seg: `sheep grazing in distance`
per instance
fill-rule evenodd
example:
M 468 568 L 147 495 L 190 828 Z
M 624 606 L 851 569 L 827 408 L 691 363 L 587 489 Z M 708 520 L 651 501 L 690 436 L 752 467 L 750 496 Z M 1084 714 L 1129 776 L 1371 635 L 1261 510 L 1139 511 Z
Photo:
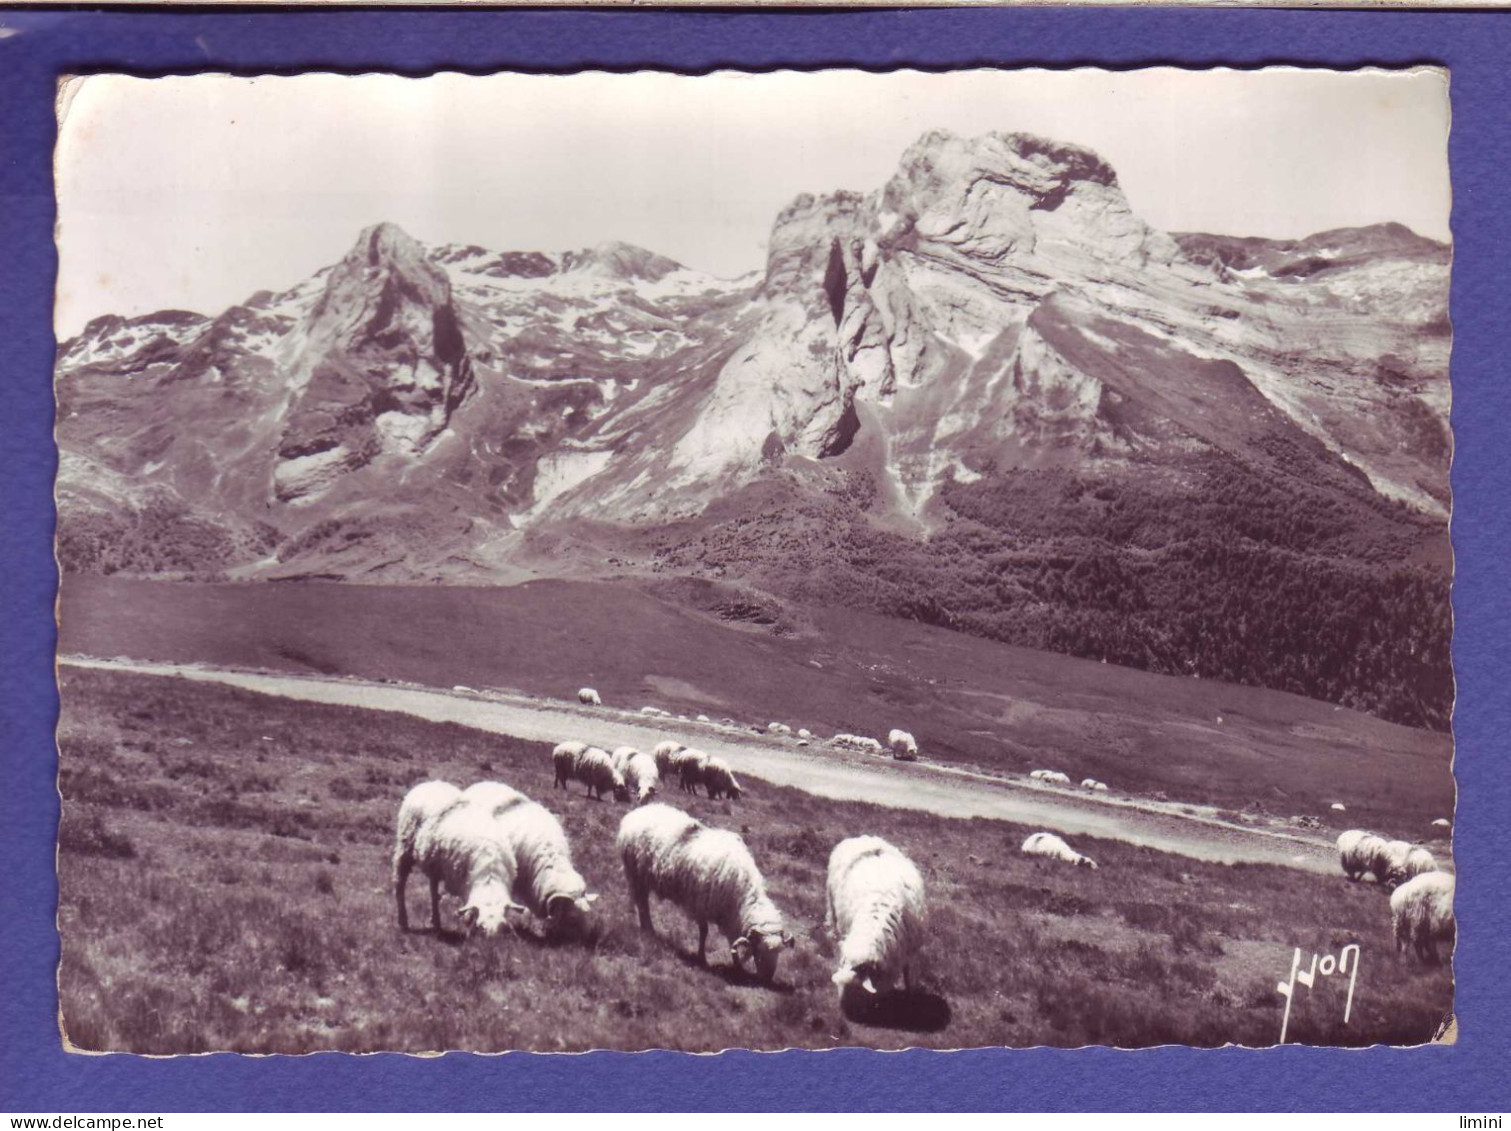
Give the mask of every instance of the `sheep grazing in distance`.
M 1357 880 L 1366 872 L 1372 872 L 1378 854 L 1387 844 L 1377 835 L 1361 829 L 1350 829 L 1339 835 L 1336 842 L 1340 858 L 1340 866 L 1349 880 Z M 1377 874 L 1377 882 L 1381 877 Z
M 573 773 L 574 778 L 587 786 L 586 793 L 601 801 L 604 792 L 611 792 L 617 801 L 627 801 L 630 796 L 622 774 L 614 768 L 612 757 L 601 748 L 589 747 L 576 757 Z
M 888 745 L 895 760 L 916 761 L 918 757 L 918 747 L 916 741 L 911 733 L 898 729 L 893 729 L 889 732 Z
M 811 740 L 813 737 L 813 733 L 806 728 L 800 728 L 796 733 L 797 738 L 801 740 Z
M 639 712 L 642 716 L 667 718 L 671 717 L 670 712 L 651 706 L 643 706 Z
M 1420 961 L 1436 964 L 1441 960 L 1436 949 L 1439 942 L 1453 945 L 1456 932 L 1456 923 L 1453 911 L 1455 880 L 1449 873 L 1434 871 L 1415 876 L 1396 889 L 1389 898 L 1395 942 L 1398 953 L 1410 946 Z
M 682 744 L 673 740 L 666 740 L 657 744 L 653 751 L 653 757 L 659 774 L 664 777 L 669 777 L 673 771 L 673 762 L 675 755 L 686 747 Z
M 733 800 L 739 799 L 743 791 L 735 778 L 731 768 L 725 760 L 713 755 L 706 760 L 701 769 L 700 779 L 709 798 L 716 800 L 723 796 Z
M 1433 827 L 1444 828 L 1451 828 L 1451 822 L 1446 818 L 1439 818 L 1432 821 L 1431 823 Z
M 1407 861 L 1413 847 L 1409 842 L 1399 840 L 1389 841 L 1377 838 L 1369 868 L 1378 882 L 1392 888 L 1397 885 L 1407 866 Z
M 623 775 L 632 800 L 639 805 L 650 800 L 659 790 L 661 776 L 655 757 L 637 751 L 628 760 L 623 771 Z
M 493 823 L 492 834 L 510 855 L 513 877 L 510 892 L 513 907 L 527 910 L 545 922 L 548 933 L 581 933 L 586 929 L 591 906 L 599 896 L 587 893 L 587 885 L 573 865 L 566 835 L 555 815 L 504 783 L 485 781 L 474 784 L 461 793 L 460 803 L 482 811 Z
M 1024 842 L 1021 848 L 1023 854 L 1034 856 L 1042 856 L 1072 864 L 1079 867 L 1087 867 L 1094 870 L 1098 867 L 1094 860 L 1075 851 L 1059 836 L 1046 832 L 1039 832 L 1030 835 Z
M 654 803 L 631 811 L 621 822 L 616 841 L 642 930 L 653 931 L 649 902 L 651 894 L 676 905 L 693 918 L 699 929 L 698 961 L 706 963 L 706 946 L 709 924 L 717 926 L 731 944 L 731 961 L 743 971 L 745 959 L 753 958 L 757 974 L 764 983 L 772 981 L 782 950 L 794 946 L 795 939 L 785 928 L 783 917 L 767 894 L 763 878 L 744 842 L 733 832 L 709 828 L 687 814 L 664 804 Z
M 1093 778 L 1087 778 L 1080 783 L 1080 787 L 1087 790 L 1094 791 L 1105 792 L 1108 788 L 1106 784 Z
M 1062 772 L 1045 769 L 1033 770 L 1030 775 L 1031 779 L 1054 784 L 1070 784 L 1070 777 Z
M 600 695 L 595 689 L 586 687 L 580 689 L 577 694 L 579 702 L 584 705 L 601 706 L 602 702 Z
M 1330 805 L 1330 809 L 1334 811 L 1343 812 L 1347 810 L 1343 803 L 1335 802 Z
M 826 925 L 838 940 L 839 967 L 832 979 L 843 995 L 847 987 L 857 983 L 868 993 L 885 993 L 893 988 L 900 973 L 905 989 L 912 990 L 912 964 L 924 941 L 926 910 L 923 880 L 915 865 L 901 850 L 877 836 L 860 836 L 841 841 L 829 855 L 826 887 Z
M 767 733 L 780 736 L 787 736 L 792 734 L 792 728 L 786 724 L 778 722 L 772 722 L 767 725 Z
M 696 716 L 694 721 L 701 723 L 710 723 L 711 721 L 707 715 L 701 714 Z
M 696 793 L 696 787 L 703 782 L 703 769 L 710 757 L 704 752 L 690 748 L 685 748 L 673 756 L 673 766 L 678 775 L 680 788 L 683 792 Z
M 555 788 L 566 788 L 576 777 L 577 759 L 589 748 L 586 743 L 578 741 L 565 741 L 553 748 L 552 757 L 555 774 Z
M 1407 852 L 1400 866 L 1391 874 L 1390 879 L 1393 884 L 1400 884 L 1422 874 L 1440 871 L 1436 859 L 1427 848 L 1414 844 Z
M 410 872 L 416 867 L 429 879 L 433 928 L 440 930 L 440 888 L 464 901 L 459 913 L 467 930 L 494 936 L 504 927 L 509 910 L 524 910 L 511 899 L 515 877 L 513 853 L 501 838 L 490 805 L 466 801 L 461 790 L 447 782 L 429 781 L 416 786 L 406 794 L 399 809 L 393 871 L 400 929 L 409 930 L 405 889 Z
M 615 748 L 611 754 L 611 760 L 615 770 L 622 775 L 631 757 L 640 752 L 634 746 L 622 745 Z
M 857 739 L 857 748 L 863 752 L 875 754 L 881 754 L 884 750 L 882 743 L 876 739 L 868 737 L 861 737 Z

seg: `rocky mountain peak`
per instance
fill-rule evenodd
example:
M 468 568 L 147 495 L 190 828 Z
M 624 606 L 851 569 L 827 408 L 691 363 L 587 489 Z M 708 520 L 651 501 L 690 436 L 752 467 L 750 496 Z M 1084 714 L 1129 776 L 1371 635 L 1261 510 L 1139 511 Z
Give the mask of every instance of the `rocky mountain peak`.
M 279 447 L 280 464 L 275 471 L 275 493 L 286 502 L 322 492 L 340 475 L 387 451 L 411 455 L 424 451 L 472 387 L 472 365 L 447 276 L 421 244 L 391 222 L 365 228 L 347 255 L 330 272 L 302 327 L 289 340 L 291 381 L 296 390 Z
M 671 259 L 623 241 L 606 241 L 589 248 L 567 253 L 562 257 L 562 270 L 570 272 L 589 272 L 610 278 L 631 281 L 656 282 L 675 272 L 683 269 L 682 265 Z

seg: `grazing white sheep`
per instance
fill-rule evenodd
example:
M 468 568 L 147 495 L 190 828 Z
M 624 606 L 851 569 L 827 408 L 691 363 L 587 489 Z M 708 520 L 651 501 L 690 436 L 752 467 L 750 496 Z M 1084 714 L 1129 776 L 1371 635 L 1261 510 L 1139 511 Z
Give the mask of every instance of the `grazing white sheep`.
M 643 706 L 639 712 L 642 716 L 651 717 L 660 717 L 667 718 L 671 717 L 670 712 L 651 706 Z
M 611 761 L 616 771 L 623 775 L 630 759 L 639 752 L 634 746 L 622 745 L 614 748 L 611 754 Z
M 460 803 L 482 811 L 493 823 L 492 835 L 509 854 L 513 881 L 509 892 L 514 904 L 544 920 L 549 933 L 580 933 L 586 928 L 591 906 L 599 896 L 587 893 L 587 885 L 572 863 L 567 837 L 557 817 L 518 791 L 502 783 L 487 781 L 472 785 L 462 792 Z
M 775 735 L 784 736 L 791 735 L 793 729 L 786 724 L 778 722 L 772 722 L 767 725 L 767 733 Z
M 666 740 L 657 744 L 653 751 L 653 757 L 658 771 L 663 777 L 670 776 L 673 771 L 673 759 L 678 752 L 685 749 L 684 745 L 673 740 Z
M 710 756 L 704 752 L 690 748 L 685 748 L 673 756 L 673 766 L 679 777 L 679 785 L 682 792 L 696 793 L 696 787 L 703 782 L 703 771 Z
M 409 874 L 417 866 L 430 882 L 432 925 L 440 929 L 440 888 L 463 900 L 460 916 L 468 932 L 476 930 L 493 937 L 505 926 L 508 911 L 522 909 L 511 899 L 515 876 L 513 853 L 500 836 L 489 805 L 469 802 L 455 785 L 433 780 L 412 788 L 400 805 L 393 868 L 400 929 L 408 930 L 406 887 Z
M 1381 839 L 1375 844 L 1370 869 L 1378 882 L 1392 888 L 1399 883 L 1399 877 L 1403 875 L 1413 846 L 1408 842 L 1399 840 L 1387 841 Z
M 576 777 L 577 759 L 589 748 L 586 743 L 578 741 L 566 741 L 553 748 L 552 757 L 555 774 L 555 788 L 566 788 Z
M 1451 828 L 1451 822 L 1446 818 L 1439 818 L 1432 821 L 1432 826 L 1442 828 Z
M 1342 812 L 1346 811 L 1345 804 L 1336 802 L 1330 805 L 1330 809 L 1334 811 Z
M 628 801 L 629 795 L 623 776 L 614 766 L 611 756 L 599 747 L 589 747 L 576 757 L 573 777 L 587 786 L 586 793 L 601 801 L 604 792 L 612 792 L 616 801 Z
M 1416 876 L 1440 870 L 1437 861 L 1429 850 L 1419 845 L 1414 845 L 1407 852 L 1401 865 L 1391 876 L 1391 880 L 1396 883 L 1402 883 Z
M 889 733 L 887 744 L 891 751 L 894 759 L 906 761 L 916 761 L 918 756 L 918 748 L 917 743 L 912 734 L 906 731 L 894 728 Z
M 1366 872 L 1371 872 L 1380 851 L 1387 844 L 1377 835 L 1361 829 L 1350 829 L 1339 835 L 1336 842 L 1339 853 L 1341 867 L 1348 879 L 1357 880 Z
M 695 717 L 695 721 L 701 723 L 710 723 L 711 721 L 707 715 L 703 714 L 699 714 Z
M 635 803 L 645 803 L 658 793 L 661 775 L 655 757 L 637 751 L 627 761 L 623 773 L 628 790 Z
M 804 740 L 811 740 L 813 737 L 813 733 L 806 728 L 801 728 L 796 732 L 797 738 Z
M 715 800 L 725 796 L 735 801 L 741 797 L 742 789 L 734 776 L 731 768 L 725 760 L 716 756 L 712 756 L 703 764 L 700 777 L 709 798 Z
M 595 689 L 586 687 L 580 689 L 577 694 L 578 699 L 581 704 L 588 705 L 599 706 L 603 704 L 599 694 Z
M 1060 836 L 1047 832 L 1039 832 L 1030 835 L 1024 842 L 1021 848 L 1023 855 L 1042 856 L 1072 864 L 1079 867 L 1087 867 L 1094 870 L 1098 867 L 1093 859 L 1075 851 Z
M 1398 953 L 1411 946 L 1419 960 L 1435 964 L 1440 961 L 1436 946 L 1440 941 L 1451 946 L 1455 940 L 1456 923 L 1453 911 L 1455 880 L 1451 874 L 1435 871 L 1416 876 L 1404 883 L 1391 894 L 1390 903 L 1395 941 Z
M 757 973 L 764 982 L 772 981 L 782 949 L 794 946 L 794 938 L 786 931 L 782 915 L 767 895 L 763 878 L 744 842 L 733 832 L 709 828 L 692 817 L 665 804 L 655 803 L 631 811 L 621 822 L 616 841 L 642 930 L 653 931 L 648 899 L 653 894 L 680 907 L 699 925 L 699 960 L 706 963 L 706 944 L 709 924 L 716 925 L 731 944 L 732 962 L 742 970 L 745 959 L 753 957 Z
M 415 864 L 418 834 L 423 826 L 434 821 L 443 811 L 460 797 L 462 791 L 450 782 L 428 781 L 413 787 L 402 800 L 398 816 L 392 868 L 397 898 L 399 926 L 408 931 L 408 919 L 405 892 L 408 876 Z M 439 893 L 432 884 L 432 908 L 435 925 L 439 927 Z
M 850 747 L 856 740 L 856 736 L 845 732 L 841 732 L 836 734 L 829 740 L 829 744 L 839 747 L 844 748 Z
M 1065 773 L 1046 769 L 1031 771 L 1030 778 L 1052 784 L 1070 784 L 1071 779 Z
M 915 865 L 902 851 L 877 836 L 858 836 L 838 843 L 829 858 L 826 888 L 826 924 L 839 941 L 839 966 L 832 979 L 841 992 L 856 981 L 869 994 L 892 990 L 900 972 L 905 989 L 912 990 L 912 964 L 924 941 L 926 910 L 923 880 Z
M 1096 785 L 1098 784 L 1094 778 L 1088 778 L 1083 780 L 1080 784 L 1081 788 L 1091 790 L 1095 789 Z
M 858 750 L 865 752 L 875 754 L 881 754 L 884 750 L 882 743 L 876 739 L 868 737 L 859 737 L 856 744 Z

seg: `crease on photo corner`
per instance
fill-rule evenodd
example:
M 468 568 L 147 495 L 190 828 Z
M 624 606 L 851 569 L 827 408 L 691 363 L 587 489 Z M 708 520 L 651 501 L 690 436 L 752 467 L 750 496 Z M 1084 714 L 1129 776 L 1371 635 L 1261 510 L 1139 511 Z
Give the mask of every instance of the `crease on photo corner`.
M 1019 1046 L 981 1045 L 941 1048 L 914 1045 L 882 1049 L 861 1045 L 841 1045 L 819 1048 L 794 1045 L 779 1049 L 752 1049 L 737 1045 L 715 1050 L 684 1050 L 656 1047 L 641 1049 L 598 1048 L 565 1051 L 514 1049 L 480 1051 L 467 1049 L 354 1051 L 335 1049 L 314 1049 L 301 1053 L 254 1053 L 228 1049 L 166 1054 L 84 1048 L 74 1044 L 67 1032 L 61 1004 L 61 956 L 55 975 L 59 992 L 58 1025 L 63 1051 L 86 1056 L 129 1056 L 155 1060 L 224 1055 L 238 1057 L 275 1058 L 316 1056 L 324 1054 L 364 1057 L 390 1055 L 429 1059 L 452 1055 L 491 1057 L 518 1055 L 533 1057 L 579 1056 L 600 1053 L 636 1056 L 645 1053 L 673 1052 L 702 1057 L 722 1056 L 730 1052 L 783 1053 L 819 1053 L 856 1049 L 887 1053 L 922 1051 L 941 1053 L 968 1051 L 1004 1050 L 1008 1052 L 1050 1050 L 1068 1052 L 1084 1049 L 1107 1049 L 1130 1053 L 1146 1053 L 1169 1048 L 1192 1048 L 1175 1042 L 1141 1048 L 1091 1043 L 1072 1048 L 1043 1044 Z M 1441 82 L 1451 131 L 1450 73 L 1446 67 L 1431 65 L 1400 67 L 1367 66 L 1351 69 L 1278 65 L 1250 68 L 1159 66 L 1138 69 L 1180 71 L 1190 73 L 1258 73 L 1323 70 L 1338 74 L 1431 74 Z M 73 102 L 88 76 L 63 75 L 58 80 L 55 109 L 60 140 Z M 707 73 L 711 76 L 742 79 L 752 79 L 781 74 L 814 76 L 828 72 L 860 70 L 852 67 L 822 67 L 810 69 L 785 68 L 763 71 L 751 71 L 729 68 Z M 1457 1044 L 1458 1028 L 1456 1013 L 1449 1011 L 1430 1040 L 1413 1045 L 1385 1045 L 1356 1046 L 1355 1051 L 1381 1047 L 1416 1048 Z M 533 76 L 540 79 L 564 79 L 595 75 L 602 78 L 653 75 L 690 79 L 701 77 L 653 68 L 626 73 L 592 69 L 565 74 Z M 1014 67 L 1012 71 L 1103 72 L 1105 67 L 1083 66 L 1071 68 Z M 867 72 L 878 77 L 906 74 L 924 75 L 938 72 L 905 67 L 888 70 Z M 1216 1049 L 1274 1049 L 1277 1044 L 1249 1045 L 1227 1042 Z M 426 76 L 400 76 L 376 70 L 367 75 L 418 81 Z M 324 72 L 308 72 L 286 77 L 357 77 Z M 1451 428 L 1449 438 L 1450 473 L 1457 450 Z M 992 67 L 966 67 L 954 69 L 952 73 L 999 70 Z M 436 76 L 487 78 L 462 72 L 436 72 Z M 60 613 L 60 595 L 54 594 L 54 620 L 56 626 Z M 0 40 L 20 32 L 0 26 Z M 58 656 L 54 657 L 54 683 L 60 686 Z M 61 817 L 62 797 L 59 778 L 55 772 L 54 787 L 58 792 Z M 1456 762 L 1457 743 L 1451 745 L 1450 770 Z M 61 761 L 56 727 L 54 733 L 54 755 Z M 59 845 L 55 836 L 54 852 L 55 874 L 58 866 Z M 1452 672 L 1455 708 L 1457 703 L 1457 672 Z M 55 911 L 54 925 L 61 933 L 60 908 Z M 61 229 L 61 217 L 56 218 L 54 228 L 55 241 Z M 1455 793 L 1454 816 L 1456 820 L 1458 782 L 1453 776 Z M 1450 556 L 1453 511 L 1449 508 Z M 61 570 L 54 541 L 54 565 Z M 139 77 L 120 72 L 112 77 Z M 1307 1048 L 1341 1047 L 1302 1045 Z M 59 155 L 54 151 L 55 172 Z M 1450 381 L 1450 412 L 1452 401 L 1452 386 Z M 235 77 L 225 74 L 205 77 Z M 246 81 L 258 81 L 254 75 Z

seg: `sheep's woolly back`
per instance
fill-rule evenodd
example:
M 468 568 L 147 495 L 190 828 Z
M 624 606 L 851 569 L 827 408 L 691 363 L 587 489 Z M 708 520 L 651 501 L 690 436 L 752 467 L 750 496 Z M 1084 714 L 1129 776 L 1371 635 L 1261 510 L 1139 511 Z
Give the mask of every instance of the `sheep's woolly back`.
M 611 754 L 611 760 L 615 770 L 622 775 L 630 760 L 635 755 L 640 753 L 637 748 L 627 745 L 615 747 Z
M 742 792 L 729 764 L 719 757 L 709 757 L 702 769 L 701 777 L 702 783 L 711 798 L 722 794 L 736 797 Z
M 397 820 L 396 839 L 393 861 L 396 876 L 402 863 L 416 859 L 418 837 L 423 826 L 432 822 L 461 796 L 462 791 L 451 783 L 433 779 L 413 787 L 402 800 Z
M 500 834 L 493 803 L 469 801 L 460 794 L 434 819 L 422 825 L 417 836 L 415 856 L 422 871 L 440 881 L 449 893 L 470 902 L 478 902 L 479 889 L 487 889 L 489 899 L 506 900 L 513 886 L 515 870 L 512 850 Z
M 838 982 L 847 982 L 856 970 L 866 965 L 890 984 L 910 962 L 923 944 L 926 909 L 923 879 L 912 861 L 896 847 L 876 836 L 860 836 L 843 841 L 831 852 L 826 883 L 828 923 L 840 941 Z
M 637 752 L 627 762 L 624 774 L 626 785 L 636 801 L 646 801 L 660 786 L 660 774 L 655 757 Z
M 494 781 L 482 781 L 467 787 L 461 794 L 461 799 L 471 804 L 483 807 L 492 815 L 497 816 L 505 811 L 528 801 L 526 795 L 505 783 Z
M 1452 937 L 1455 924 L 1453 910 L 1455 879 L 1451 874 L 1434 871 L 1416 876 L 1404 883 L 1391 894 L 1390 901 L 1394 933 L 1398 948 L 1407 944 L 1419 946 L 1431 941 L 1444 940 Z
M 566 834 L 557 818 L 538 803 L 526 799 L 499 812 L 496 817 L 499 838 L 513 855 L 515 870 L 513 896 L 536 916 L 546 917 L 548 900 L 562 895 L 577 899 L 585 894 L 587 885 L 573 864 Z
M 1058 835 L 1046 832 L 1030 834 L 1021 847 L 1021 853 L 1028 855 L 1043 856 L 1074 864 L 1095 867 L 1094 861 L 1074 850 Z
M 783 929 L 783 918 L 766 893 L 764 881 L 747 847 L 735 833 L 710 828 L 667 804 L 651 804 L 632 811 L 622 820 L 616 842 L 632 887 L 676 904 L 697 921 L 714 923 L 731 942 L 757 927 L 766 935 Z
M 601 748 L 590 747 L 577 757 L 575 772 L 577 779 L 600 793 L 624 789 L 623 775 L 614 767 L 612 757 Z
M 1339 835 L 1337 842 L 1341 867 L 1347 876 L 1354 877 L 1372 871 L 1379 854 L 1386 846 L 1386 842 L 1374 834 L 1362 829 L 1350 829 Z M 1384 880 L 1383 875 L 1376 874 L 1377 880 Z

